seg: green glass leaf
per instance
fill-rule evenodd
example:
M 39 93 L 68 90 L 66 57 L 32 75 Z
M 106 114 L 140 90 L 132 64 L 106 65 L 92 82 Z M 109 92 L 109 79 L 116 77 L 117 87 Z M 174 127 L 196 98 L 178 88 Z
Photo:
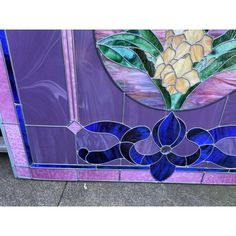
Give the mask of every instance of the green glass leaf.
M 148 59 L 148 58 L 144 51 L 143 51 L 138 48 L 133 44 L 125 41 L 119 40 L 113 40 L 115 41 L 110 41 L 105 45 L 114 46 L 121 46 L 128 47 L 128 49 L 132 49 L 133 51 L 137 53 L 143 64 L 150 77 L 153 77 L 155 73 L 155 67 L 153 62 L 154 60 L 154 58 L 152 58 Z
M 228 52 L 228 51 L 236 49 L 236 41 L 235 39 L 231 39 L 233 40 L 230 40 L 220 44 L 214 48 L 213 49 L 211 53 L 205 57 L 198 63 L 195 63 L 197 64 L 193 67 L 199 71 L 203 70 L 204 68 L 208 66 L 210 61 L 217 58 L 222 55 Z
M 132 48 L 138 48 L 136 45 L 127 41 L 121 40 L 114 40 L 106 42 L 106 45 L 113 46 L 122 46 Z
M 236 30 L 228 30 L 226 33 L 217 38 L 213 41 L 213 47 L 214 47 L 222 43 L 223 42 L 227 41 L 235 37 L 236 35 Z
M 138 54 L 139 54 L 138 52 L 143 55 L 142 57 L 144 58 L 145 56 L 145 61 L 148 58 L 151 62 L 155 63 L 156 59 L 156 58 L 152 56 L 149 54 L 150 55 L 145 54 L 145 52 L 141 50 L 135 45 L 129 42 L 121 40 L 112 40 L 114 41 L 110 41 L 106 43 L 106 45 L 113 46 L 121 46 L 126 47 L 133 50 L 134 51 Z M 141 57 L 140 57 L 142 61 L 143 61 Z
M 125 47 L 112 47 L 105 45 L 99 44 L 97 45 L 102 54 L 108 59 L 122 66 L 134 68 L 138 69 L 144 72 L 146 72 L 146 70 L 141 60 L 137 54 L 132 50 Z
M 121 55 L 114 50 L 109 47 L 105 45 L 100 45 L 98 44 L 97 46 L 101 53 L 108 59 L 114 62 L 115 62 L 120 65 L 127 67 L 132 67 Z
M 190 87 L 186 93 L 187 94 L 176 93 L 178 94 L 171 95 L 171 109 L 176 110 L 180 109 L 187 98 L 192 92 L 200 83 L 195 84 L 194 86 Z
M 148 59 L 146 54 L 142 50 L 135 48 L 132 50 L 135 51 L 141 60 L 144 66 L 150 77 L 153 77 L 155 74 L 155 67 L 153 62 Z
M 199 75 L 201 80 L 203 81 L 207 79 L 209 77 L 215 74 L 223 71 L 236 69 L 236 51 L 230 51 L 220 56 L 216 59 L 209 65 L 201 71 L 200 71 Z
M 231 40 L 224 42 L 220 44 L 214 48 L 211 54 L 212 54 L 212 57 L 219 56 L 227 52 L 228 51 L 229 51 L 236 48 L 236 41 L 235 39 L 231 39 Z
M 152 43 L 141 36 L 139 35 L 128 33 L 122 33 L 118 34 L 115 34 L 107 37 L 98 41 L 98 44 L 106 44 L 111 41 L 117 40 L 121 41 L 125 41 L 131 44 L 148 53 L 155 57 L 158 57 L 160 53 L 160 52 Z
M 167 109 L 170 109 L 171 107 L 171 98 L 169 92 L 164 88 L 166 87 L 163 87 L 160 79 L 152 79 L 153 83 L 157 86 L 162 94 L 165 104 Z
M 163 52 L 163 50 L 164 50 L 162 45 L 157 36 L 150 30 L 127 30 L 127 32 L 135 34 L 140 35 L 144 38 L 149 41 L 161 52 Z

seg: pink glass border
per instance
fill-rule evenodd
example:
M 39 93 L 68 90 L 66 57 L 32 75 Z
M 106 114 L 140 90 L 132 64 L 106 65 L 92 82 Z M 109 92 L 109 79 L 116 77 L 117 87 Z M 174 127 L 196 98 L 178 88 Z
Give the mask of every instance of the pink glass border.
M 1 93 L 0 100 L 0 106 L 1 122 L 4 123 L 10 123 L 17 124 L 18 122 L 15 111 L 14 103 L 10 87 L 8 75 L 6 68 L 6 66 L 3 54 L 2 45 L 0 47 L 0 95 Z
M 11 152 L 15 167 L 16 166 L 28 167 L 29 166 L 26 153 L 25 150 L 22 138 L 19 127 L 18 125 L 8 124 L 3 124 L 2 127 L 3 127 L 5 132 L 5 136 L 6 136 L 4 141 L 6 142 Z M 9 154 L 9 149 L 8 152 Z

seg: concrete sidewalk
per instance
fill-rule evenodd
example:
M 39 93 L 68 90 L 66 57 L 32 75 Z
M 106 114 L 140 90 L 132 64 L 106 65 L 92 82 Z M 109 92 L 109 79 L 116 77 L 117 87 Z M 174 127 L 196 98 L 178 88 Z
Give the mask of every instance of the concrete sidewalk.
M 0 154 L 0 206 L 236 206 L 236 186 L 214 186 L 173 184 L 123 183 L 93 182 L 61 182 L 45 181 L 27 180 L 15 179 L 12 173 L 9 160 L 7 154 Z

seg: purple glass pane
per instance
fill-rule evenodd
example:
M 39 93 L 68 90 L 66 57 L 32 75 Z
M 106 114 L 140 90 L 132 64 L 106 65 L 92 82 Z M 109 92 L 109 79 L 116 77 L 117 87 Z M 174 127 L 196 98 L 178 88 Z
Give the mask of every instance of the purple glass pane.
M 11 56 L 18 88 L 21 101 L 23 105 L 23 110 L 26 124 L 49 125 L 64 125 L 68 124 L 70 120 L 69 115 L 68 102 L 66 84 L 61 35 L 61 31 L 57 30 L 10 30 L 7 33 Z
M 216 145 L 219 149 L 225 153 L 226 153 L 230 155 L 236 155 L 236 138 L 227 138 L 223 139 L 216 143 Z
M 104 68 L 98 54 L 96 47 L 94 35 L 93 31 L 87 30 L 78 30 L 74 32 L 75 49 L 76 71 L 77 78 L 78 82 L 78 93 L 79 119 L 81 124 L 87 124 L 95 121 L 102 120 L 109 120 L 122 121 L 122 109 L 123 95 L 121 91 L 112 81 L 109 77 Z
M 234 112 L 231 112 L 235 110 L 236 100 L 236 92 L 234 92 L 228 96 L 228 99 L 224 110 L 223 111 L 221 123 L 221 125 L 229 125 L 236 124 L 236 117 Z
M 76 158 L 75 141 L 74 135 L 68 128 L 64 127 L 27 127 L 28 135 L 30 142 L 31 151 L 33 160 L 33 162 L 38 163 L 45 163 L 66 164 L 76 164 L 77 162 Z
M 124 123 L 132 127 L 135 126 L 141 125 L 145 125 L 151 128 L 155 125 L 158 120 L 164 117 L 168 114 L 168 111 L 164 111 L 150 108 L 146 106 L 141 104 L 127 96 L 125 97 L 124 112 Z

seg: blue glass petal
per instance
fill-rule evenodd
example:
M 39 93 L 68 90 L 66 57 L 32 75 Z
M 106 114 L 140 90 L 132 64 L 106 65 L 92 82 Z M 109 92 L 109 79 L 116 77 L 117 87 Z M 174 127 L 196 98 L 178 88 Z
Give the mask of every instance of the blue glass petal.
M 130 129 L 127 133 L 126 132 L 122 138 L 122 142 L 125 141 L 135 143 L 139 141 L 143 140 L 149 137 L 150 133 L 150 131 L 147 127 L 141 126 L 139 127 L 137 127 Z
M 162 155 L 161 152 L 155 153 L 156 154 L 147 155 L 141 154 L 136 150 L 134 146 L 133 146 L 130 151 L 130 156 L 133 161 L 137 164 L 144 165 L 148 165 L 152 164 L 156 162 L 160 159 Z
M 178 138 L 181 126 L 180 125 L 177 119 L 173 113 L 172 111 L 163 121 L 160 125 L 159 128 L 158 132 L 160 143 L 163 145 L 170 145 L 174 143 L 177 138 Z
M 194 128 L 196 129 L 192 129 L 188 132 L 187 137 L 190 140 L 199 145 L 203 145 L 212 144 L 214 143 L 213 139 L 210 133 L 207 131 L 203 129 L 199 128 Z
M 89 163 L 94 164 L 100 164 L 112 161 L 112 160 L 119 159 L 123 158 L 123 157 L 120 152 L 120 147 L 119 149 L 120 144 L 118 144 L 114 146 L 107 150 L 101 151 L 96 151 L 88 152 L 88 153 L 85 158 L 85 160 Z M 84 149 L 80 150 L 79 151 L 79 155 L 85 153 Z M 83 158 L 84 160 L 83 156 L 80 158 Z
M 135 147 L 133 146 L 130 151 L 130 156 L 133 161 L 137 164 L 140 164 L 144 156 L 145 155 L 143 155 L 136 151 Z
M 191 155 L 187 156 L 186 157 L 187 166 L 192 164 L 198 160 L 201 154 L 201 150 L 199 148 L 196 152 Z
M 182 141 L 185 136 L 186 132 L 186 127 L 184 123 L 181 119 L 178 119 L 180 126 L 181 127 L 180 130 L 178 137 L 175 142 L 171 145 L 171 147 L 175 147 L 177 145 Z
M 89 151 L 86 149 L 85 148 L 81 148 L 78 153 L 79 157 L 83 159 L 84 160 L 86 160 L 86 156 L 88 155 Z
M 209 131 L 213 137 L 215 142 L 215 143 L 220 140 L 227 137 L 236 137 L 236 126 L 222 126 L 224 127 L 219 127 L 212 129 Z
M 168 155 L 167 153 L 167 157 L 170 162 L 175 165 L 180 166 L 186 166 L 186 162 L 187 164 L 185 156 L 179 156 L 173 153 L 169 153 Z
M 87 130 L 94 132 L 109 133 L 115 136 L 120 140 L 125 133 L 131 128 L 123 124 L 114 122 L 106 121 L 101 121 L 103 122 L 98 122 L 85 126 L 84 128 Z
M 122 154 L 125 159 L 132 163 L 134 163 L 134 162 L 130 157 L 130 151 L 131 147 L 135 144 L 128 142 L 122 142 L 120 145 L 120 150 Z
M 215 147 L 211 154 L 206 160 L 214 163 L 220 166 L 228 168 L 236 168 L 236 156 L 230 155 L 228 155 L 224 153 L 217 148 Z
M 211 153 L 213 149 L 213 146 L 211 145 L 204 145 L 206 146 L 201 146 L 200 149 L 200 155 L 198 159 L 192 164 L 191 165 L 193 166 L 198 164 L 206 160 L 207 158 Z
M 175 170 L 175 165 L 174 165 L 170 163 L 165 155 L 163 155 L 163 156 L 159 161 L 154 164 L 150 166 L 150 170 L 153 177 L 158 181 L 162 181 L 168 178 L 172 175 Z
M 143 159 L 142 160 L 141 165 L 149 165 L 154 163 L 158 161 L 159 161 L 163 154 L 160 152 L 150 155 L 144 155 Z
M 153 138 L 156 144 L 160 147 L 162 146 L 159 139 L 158 133 L 159 127 L 162 122 L 164 119 L 162 119 L 158 121 L 155 125 L 152 132 Z
M 190 155 L 186 156 L 180 156 L 176 154 L 173 153 L 167 154 L 168 160 L 173 164 L 179 166 L 186 166 L 190 165 L 196 161 L 197 161 L 200 156 L 201 152 L 200 153 L 200 149 L 198 150 L 194 153 Z

